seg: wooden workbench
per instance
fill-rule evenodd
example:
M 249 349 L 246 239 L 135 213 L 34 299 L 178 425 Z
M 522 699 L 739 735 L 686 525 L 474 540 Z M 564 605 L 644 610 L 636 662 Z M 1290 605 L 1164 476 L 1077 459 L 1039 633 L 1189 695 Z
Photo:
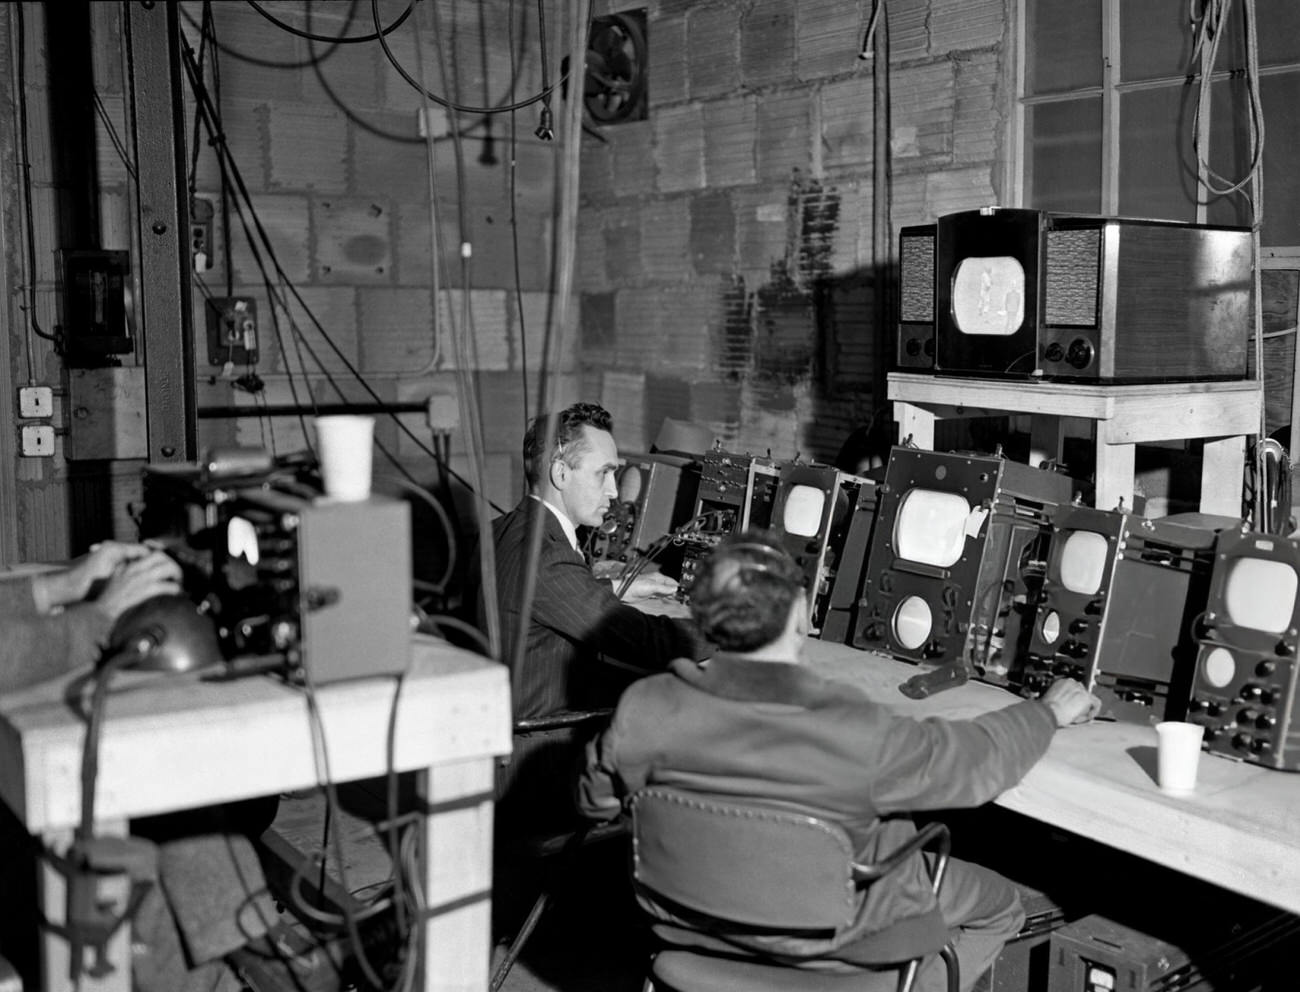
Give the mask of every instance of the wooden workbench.
M 1288 911 L 1300 914 L 1300 775 L 1232 761 L 1210 753 L 1202 753 L 1195 794 L 1179 799 L 1159 791 L 1155 779 L 1155 732 L 1151 727 L 1125 723 L 1095 722 L 1058 731 L 1049 750 L 1019 784 L 995 800 L 1000 806 Z M 917 702 L 902 695 L 897 686 L 921 669 L 893 658 L 829 642 L 809 640 L 805 651 L 810 663 L 828 677 L 858 685 L 896 711 L 920 717 L 968 718 L 1016 702 L 1019 698 L 998 687 L 972 682 Z
M 225 683 L 203 682 L 186 677 L 126 674 L 107 705 L 96 794 L 97 831 L 108 834 L 124 832 L 129 818 L 311 788 L 321 782 L 327 757 L 330 776 L 338 782 L 381 776 L 388 770 L 387 738 L 397 682 L 387 677 L 328 684 L 316 691 L 326 748 L 317 752 L 304 692 L 264 676 Z M 481 992 L 487 987 L 490 947 L 491 852 L 495 758 L 511 750 L 509 684 L 503 667 L 430 638 L 417 637 L 396 709 L 393 760 L 395 771 L 425 771 L 424 888 L 431 913 L 426 922 L 423 988 L 428 992 Z M 65 849 L 80 815 L 80 769 L 84 723 L 64 699 L 67 678 L 8 695 L 0 703 L 0 797 L 51 850 Z M 130 989 L 128 927 L 110 942 L 110 959 L 120 966 L 103 978 L 82 977 L 82 991 Z M 45 937 L 41 966 L 46 989 L 69 990 L 67 945 L 58 937 Z M 40 890 L 44 910 L 53 921 L 62 920 L 63 878 L 46 869 Z

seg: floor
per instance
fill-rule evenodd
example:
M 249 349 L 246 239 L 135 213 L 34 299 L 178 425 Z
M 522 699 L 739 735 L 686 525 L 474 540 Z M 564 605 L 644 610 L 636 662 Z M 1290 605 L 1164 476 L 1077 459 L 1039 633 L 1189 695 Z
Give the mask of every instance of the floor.
M 1150 968 L 1162 957 L 1187 962 L 1179 947 L 1205 955 L 1199 963 L 1206 971 L 1222 965 L 1224 954 L 1212 950 L 1247 923 L 1279 914 L 1184 877 L 992 806 L 943 817 L 953 829 L 955 854 L 996 868 L 1019 884 L 1031 923 L 1026 938 L 1009 946 L 980 987 L 991 992 L 1046 992 L 1051 934 L 1068 923 L 1074 930 L 1085 917 L 1115 921 L 1122 929 L 1107 935 L 1114 959 Z M 502 987 L 502 992 L 640 992 L 651 943 L 628 886 L 625 843 L 616 839 L 584 850 L 578 871 L 562 886 Z M 352 893 L 360 905 L 389 878 L 391 861 L 372 824 L 382 817 L 382 794 L 363 787 L 341 795 L 338 810 L 330 819 L 344 852 L 344 872 L 328 862 L 324 886 L 336 900 Z M 285 843 L 306 851 L 320 850 L 325 820 L 325 799 L 314 793 L 283 798 L 273 830 Z M 507 875 L 499 870 L 493 899 L 499 937 L 493 961 L 500 961 L 504 945 L 531 904 L 535 881 L 523 879 L 507 885 Z M 1270 977 L 1269 982 L 1193 985 L 1217 992 L 1289 992 L 1295 984 Z M 1294 954 L 1300 938 L 1293 934 L 1284 944 Z

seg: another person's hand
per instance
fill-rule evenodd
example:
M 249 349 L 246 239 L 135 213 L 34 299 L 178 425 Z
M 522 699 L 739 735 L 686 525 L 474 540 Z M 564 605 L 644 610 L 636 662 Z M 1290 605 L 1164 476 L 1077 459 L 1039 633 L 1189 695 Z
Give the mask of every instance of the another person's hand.
M 1096 715 L 1100 708 L 1100 700 L 1089 693 L 1081 683 L 1075 680 L 1063 678 L 1053 682 L 1040 698 L 1051 709 L 1059 727 L 1086 722 Z
M 631 601 L 655 598 L 665 598 L 674 596 L 678 589 L 678 581 L 657 572 L 643 572 L 633 580 L 623 597 L 624 601 Z
M 131 607 L 156 596 L 181 593 L 181 571 L 179 565 L 163 552 L 146 550 L 146 555 L 127 560 L 110 576 L 94 600 L 96 606 L 114 620 Z
M 106 580 L 125 563 L 145 556 L 152 550 L 145 544 L 106 541 L 95 545 L 89 553 L 66 566 L 37 574 L 34 578 L 32 586 L 38 609 L 42 613 L 86 599 L 95 590 L 96 584 Z

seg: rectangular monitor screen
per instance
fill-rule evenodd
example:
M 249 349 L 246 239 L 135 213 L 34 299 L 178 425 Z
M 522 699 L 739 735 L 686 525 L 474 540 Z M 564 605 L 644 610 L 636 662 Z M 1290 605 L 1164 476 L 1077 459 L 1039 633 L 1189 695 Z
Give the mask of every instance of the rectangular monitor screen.
M 826 494 L 823 490 L 807 485 L 798 484 L 791 487 L 786 499 L 783 512 L 782 527 L 787 534 L 803 537 L 813 537 L 818 534 L 825 505 Z
M 1231 622 L 1239 626 L 1270 633 L 1280 633 L 1288 629 L 1293 615 L 1299 577 L 1291 565 L 1276 560 L 1250 557 L 1232 559 L 1223 586 L 1224 609 Z
M 1012 336 L 1023 326 L 1025 313 L 1025 271 L 1019 260 L 1009 256 L 969 257 L 960 260 L 952 277 L 951 309 L 955 325 L 961 334 L 984 336 Z
M 967 521 L 971 511 L 968 501 L 959 494 L 917 488 L 906 493 L 900 502 L 894 528 L 895 549 L 900 558 L 937 567 L 949 567 L 960 559 L 964 546 Z
M 1059 581 L 1068 591 L 1090 596 L 1094 595 L 1099 591 L 1109 556 L 1108 542 L 1102 534 L 1085 530 L 1077 530 L 1068 534 L 1063 541 L 1059 562 Z

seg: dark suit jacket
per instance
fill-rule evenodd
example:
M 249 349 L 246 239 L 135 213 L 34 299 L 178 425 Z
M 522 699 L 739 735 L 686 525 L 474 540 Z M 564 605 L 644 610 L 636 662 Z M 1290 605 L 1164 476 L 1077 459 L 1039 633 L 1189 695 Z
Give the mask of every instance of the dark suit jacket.
M 550 714 L 564 709 L 613 708 L 622 690 L 639 674 L 601 662 L 601 654 L 645 670 L 660 670 L 675 657 L 702 658 L 710 652 L 689 622 L 646 614 L 616 598 L 610 582 L 595 578 L 581 554 L 573 550 L 557 518 L 539 501 L 527 496 L 517 507 L 494 521 L 492 527 L 495 546 L 503 657 L 509 662 L 521 623 L 520 603 L 526 576 L 530 514 L 540 513 L 544 523 L 526 652 L 519 671 L 512 673 L 514 715 L 516 720 Z M 479 623 L 484 626 L 478 575 L 472 575 L 468 591 L 479 605 Z M 470 563 L 471 573 L 478 571 L 476 555 Z

